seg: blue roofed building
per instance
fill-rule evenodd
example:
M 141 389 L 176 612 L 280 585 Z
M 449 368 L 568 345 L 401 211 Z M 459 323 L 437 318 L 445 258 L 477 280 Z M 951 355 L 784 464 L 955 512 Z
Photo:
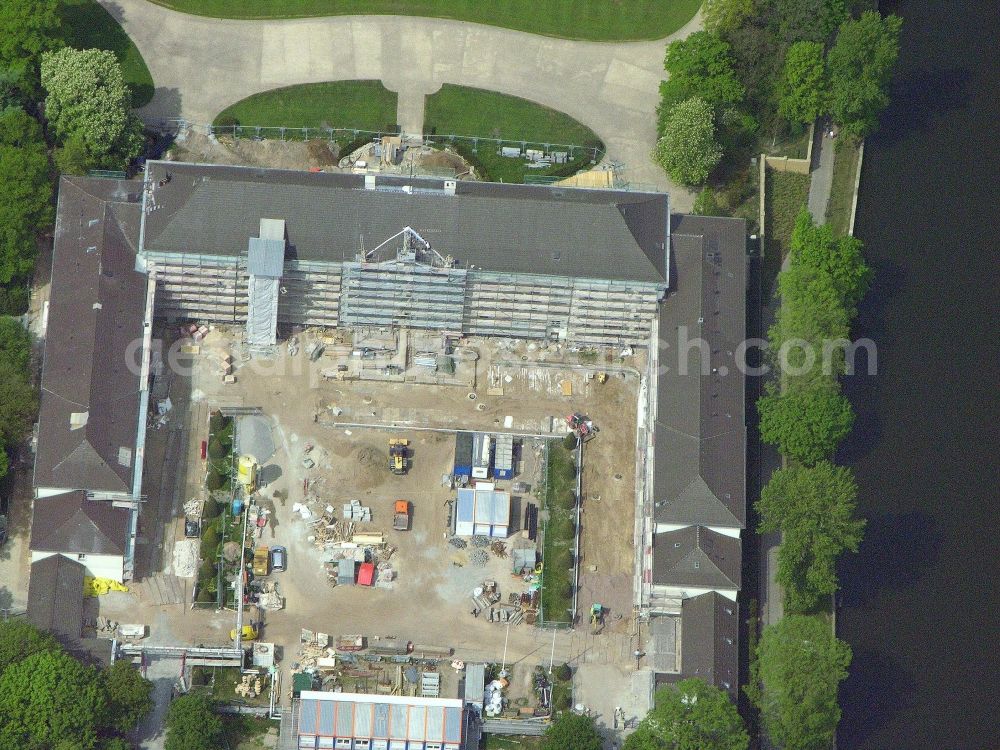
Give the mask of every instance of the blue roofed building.
M 465 744 L 467 719 L 463 700 L 451 699 L 304 691 L 300 696 L 296 731 L 297 747 L 313 749 L 326 748 L 352 750 L 469 750 Z

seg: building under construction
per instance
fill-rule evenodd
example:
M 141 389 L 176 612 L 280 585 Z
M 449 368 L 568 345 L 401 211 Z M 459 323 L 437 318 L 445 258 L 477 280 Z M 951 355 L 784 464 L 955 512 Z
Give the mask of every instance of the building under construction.
M 646 347 L 648 367 L 640 394 L 640 468 L 646 478 L 640 504 L 642 537 L 637 539 L 637 607 L 653 624 L 652 663 L 662 682 L 698 675 L 738 695 L 741 534 L 746 522 L 746 443 L 744 378 L 736 360 L 745 336 L 747 265 L 745 222 L 734 219 L 670 215 L 666 194 L 273 170 L 149 161 L 144 182 L 63 176 L 60 183 L 43 363 L 34 481 L 36 519 L 99 519 L 88 538 L 33 540 L 32 551 L 82 562 L 93 573 L 112 564 L 126 581 L 134 575 L 155 321 L 191 319 L 235 325 L 243 331 L 247 352 L 268 351 L 281 339 L 283 326 L 411 329 L 590 345 Z M 511 470 L 515 449 L 508 439 L 462 434 L 456 446 L 456 474 L 503 480 Z M 504 526 L 508 514 L 479 501 L 462 523 Z M 682 345 L 681 333 L 703 347 Z
M 669 208 L 666 194 L 591 190 L 378 176 L 298 172 L 149 161 L 142 199 L 143 216 L 138 249 L 141 267 L 157 279 L 157 315 L 245 326 L 249 347 L 273 345 L 277 325 L 438 329 L 456 334 L 564 341 L 578 345 L 647 345 L 658 306 L 668 287 Z

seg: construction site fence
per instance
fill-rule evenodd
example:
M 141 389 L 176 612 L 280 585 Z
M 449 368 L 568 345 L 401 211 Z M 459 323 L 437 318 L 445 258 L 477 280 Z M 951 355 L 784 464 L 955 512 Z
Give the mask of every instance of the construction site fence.
M 336 142 L 342 144 L 361 140 L 374 141 L 386 136 L 400 135 L 398 129 L 368 130 L 359 128 L 266 126 L 238 124 L 208 125 L 194 123 L 181 119 L 160 120 L 159 129 L 168 132 L 175 132 L 189 128 L 211 135 L 263 140 L 302 141 L 318 139 Z M 442 144 L 463 144 L 469 146 L 474 153 L 482 146 L 498 150 L 503 147 L 515 147 L 521 150 L 538 149 L 547 152 L 567 152 L 571 160 L 585 155 L 595 162 L 600 162 L 606 154 L 603 144 L 569 144 L 537 140 L 502 138 L 437 132 L 423 135 L 424 142 Z

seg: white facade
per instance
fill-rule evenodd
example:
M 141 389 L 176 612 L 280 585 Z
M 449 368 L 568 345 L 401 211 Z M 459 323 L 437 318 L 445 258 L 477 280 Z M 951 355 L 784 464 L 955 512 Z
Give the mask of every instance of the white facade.
M 124 581 L 124 556 L 120 555 L 96 554 L 75 554 L 37 551 L 33 550 L 31 554 L 31 563 L 45 559 L 54 555 L 61 554 L 68 559 L 76 561 L 85 566 L 87 575 L 97 578 L 107 578 L 112 579 L 120 583 Z

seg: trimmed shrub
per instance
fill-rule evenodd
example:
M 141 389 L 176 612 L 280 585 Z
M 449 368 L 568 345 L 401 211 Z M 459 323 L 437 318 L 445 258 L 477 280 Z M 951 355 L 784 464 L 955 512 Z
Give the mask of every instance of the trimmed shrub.
M 207 579 L 216 575 L 217 571 L 215 564 L 212 559 L 205 559 L 202 563 L 199 570 L 199 577 L 203 579 Z
M 226 447 L 219 438 L 213 438 L 208 445 L 208 457 L 214 461 L 218 461 L 227 457 L 228 451 Z
M 209 423 L 209 431 L 211 435 L 215 435 L 222 431 L 225 426 L 226 422 L 225 418 L 220 411 L 215 411 L 211 413 Z
M 214 469 L 209 471 L 206 480 L 206 488 L 210 491 L 216 491 L 222 489 L 225 483 L 225 477 L 214 470 Z
M 570 451 L 574 451 L 577 446 L 577 437 L 575 433 L 571 432 L 564 437 L 562 443 L 565 450 Z
M 564 663 L 557 667 L 554 673 L 557 679 L 564 682 L 569 681 L 572 677 L 572 670 L 568 664 Z
M 201 603 L 213 603 L 217 601 L 216 593 L 209 591 L 207 587 L 201 587 L 195 600 Z
M 215 525 L 210 525 L 204 530 L 201 543 L 201 555 L 204 560 L 214 561 L 217 554 L 218 547 L 220 540 L 219 533 Z
M 570 709 L 572 700 L 570 695 L 567 693 L 561 693 L 554 701 L 553 706 L 556 711 L 566 711 Z
M 204 504 L 202 514 L 203 519 L 207 520 L 217 518 L 221 511 L 221 507 L 217 500 L 210 495 Z

